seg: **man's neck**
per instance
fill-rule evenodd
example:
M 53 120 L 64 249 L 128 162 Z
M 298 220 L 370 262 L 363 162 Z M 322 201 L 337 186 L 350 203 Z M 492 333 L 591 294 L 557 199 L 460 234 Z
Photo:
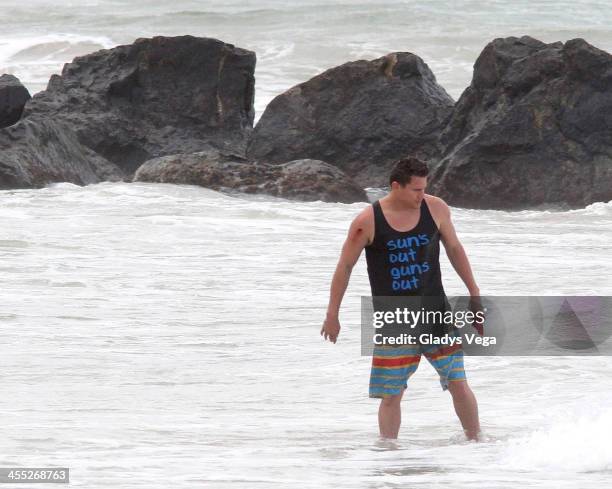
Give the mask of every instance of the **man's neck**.
M 380 200 L 384 200 L 390 210 L 394 211 L 405 212 L 414 211 L 418 210 L 418 207 L 412 206 L 398 198 L 391 193 L 387 194 L 389 195 Z

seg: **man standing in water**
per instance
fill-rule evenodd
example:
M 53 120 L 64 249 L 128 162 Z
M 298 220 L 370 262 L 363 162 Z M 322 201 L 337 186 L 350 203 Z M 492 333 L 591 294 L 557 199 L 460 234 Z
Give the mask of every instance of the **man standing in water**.
M 448 205 L 441 199 L 425 193 L 428 173 L 428 166 L 419 159 L 413 157 L 400 160 L 394 165 L 390 175 L 390 193 L 363 210 L 352 222 L 332 280 L 328 310 L 321 332 L 325 339 L 336 342 L 340 329 L 338 316 L 341 302 L 349 282 L 352 269 L 365 247 L 369 279 L 373 296 L 410 296 L 445 297 L 439 266 L 439 240 L 443 243 L 450 262 L 467 287 L 471 298 L 478 300 L 480 293 L 473 276 L 467 256 L 454 230 Z M 467 382 L 463 365 L 463 352 L 460 345 L 449 346 L 431 345 L 410 345 L 405 347 L 375 348 L 372 360 L 369 391 L 369 397 L 381 398 L 378 416 L 380 435 L 385 438 L 397 438 L 401 420 L 401 400 L 409 378 L 416 370 L 422 353 L 439 373 L 442 388 L 451 393 L 455 410 L 468 439 L 477 440 L 480 431 L 477 401 Z M 398 248 L 405 242 L 418 242 L 420 246 L 399 258 Z M 426 267 L 415 269 L 410 263 L 427 263 Z M 399 260 L 405 262 L 397 264 L 389 263 Z

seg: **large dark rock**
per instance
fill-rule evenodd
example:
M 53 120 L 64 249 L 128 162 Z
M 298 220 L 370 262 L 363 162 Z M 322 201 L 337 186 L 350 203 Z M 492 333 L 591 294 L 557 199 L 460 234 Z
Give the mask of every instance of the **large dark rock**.
M 118 166 L 126 175 L 131 175 L 141 163 L 153 157 L 181 152 L 193 152 L 213 147 L 245 153 L 247 136 L 252 131 L 255 54 L 214 39 L 181 36 L 139 39 L 133 43 L 75 58 L 73 62 L 65 65 L 61 75 L 52 76 L 46 90 L 35 95 L 26 105 L 23 116 L 27 119 L 47 118 L 58 121 L 73 129 L 81 143 Z
M 25 119 L 16 124 L 0 130 L 0 189 L 41 187 L 49 183 L 64 181 L 82 185 L 107 180 L 119 180 L 122 174 L 117 167 L 81 144 L 70 128 L 62 122 L 45 119 Z
M 451 120 L 440 138 L 445 151 L 442 160 L 432 173 L 432 191 L 455 206 L 478 208 L 517 209 L 539 206 L 557 206 L 574 207 L 612 199 L 612 55 L 590 45 L 582 39 L 546 44 L 530 37 L 495 39 L 487 45 L 475 63 L 473 80 L 459 100 Z
M 31 97 L 26 87 L 22 85 L 20 81 L 15 76 L 7 74 L 3 74 L 0 78 L 0 128 L 10 126 L 17 122 L 20 118 L 25 104 Z
M 363 186 L 386 185 L 391 163 L 401 157 L 414 155 L 429 159 L 437 156 L 436 140 L 453 107 L 453 101 L 443 88 L 438 85 L 433 74 L 420 57 L 410 53 L 393 53 L 375 60 L 350 62 L 331 69 L 278 95 L 268 106 L 255 128 L 248 152 L 249 158 L 268 163 L 278 163 L 305 158 L 319 159 L 338 166 Z
M 309 160 L 302 160 L 276 165 L 248 162 L 236 155 L 215 153 L 210 151 L 193 154 L 180 154 L 152 159 L 140 166 L 134 177 L 135 181 L 198 185 L 216 190 L 226 191 L 231 190 L 249 193 L 261 193 L 295 200 L 310 201 L 320 200 L 324 201 L 349 203 L 368 200 L 364 190 L 353 181 L 338 168 L 321 161 Z

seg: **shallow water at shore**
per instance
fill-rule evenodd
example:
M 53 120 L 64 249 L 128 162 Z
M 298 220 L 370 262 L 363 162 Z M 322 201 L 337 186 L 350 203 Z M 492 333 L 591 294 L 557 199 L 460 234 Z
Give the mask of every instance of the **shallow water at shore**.
M 338 344 L 324 343 L 318 333 L 327 302 L 329 281 L 350 220 L 365 204 L 300 203 L 265 197 L 229 196 L 198 187 L 157 184 L 105 183 L 83 187 L 63 183 L 43 189 L 0 191 L 0 256 L 2 303 L 0 308 L 3 386 L 0 466 L 70 466 L 73 487 L 192 487 L 200 482 L 209 487 L 321 487 L 364 488 L 451 485 L 455 487 L 599 487 L 610 478 L 612 459 L 608 437 L 612 422 L 609 357 L 467 357 L 467 375 L 479 401 L 486 441 L 478 444 L 464 442 L 447 393 L 441 391 L 434 370 L 423 361 L 405 394 L 401 439 L 393 443 L 378 441 L 376 418 L 378 401 L 366 398 L 370 359 L 360 356 L 359 301 L 369 290 L 363 257 L 355 269 L 341 313 L 343 328 Z M 456 227 L 472 262 L 483 294 L 611 294 L 612 203 L 566 212 L 453 210 Z M 462 294 L 462 285 L 443 256 L 442 267 L 448 294 Z

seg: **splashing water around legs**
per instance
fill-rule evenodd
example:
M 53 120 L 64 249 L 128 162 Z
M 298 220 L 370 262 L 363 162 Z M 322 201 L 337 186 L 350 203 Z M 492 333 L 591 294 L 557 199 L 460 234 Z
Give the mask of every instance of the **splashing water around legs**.
M 448 389 L 452 397 L 455 411 L 462 425 L 465 434 L 468 440 L 478 441 L 481 433 L 479 421 L 477 400 L 471 389 L 466 381 L 455 381 L 449 383 Z M 387 396 L 381 399 L 378 414 L 379 428 L 381 437 L 387 439 L 397 439 L 401 423 L 401 400 L 406 389 L 403 389 L 401 394 L 397 395 Z

